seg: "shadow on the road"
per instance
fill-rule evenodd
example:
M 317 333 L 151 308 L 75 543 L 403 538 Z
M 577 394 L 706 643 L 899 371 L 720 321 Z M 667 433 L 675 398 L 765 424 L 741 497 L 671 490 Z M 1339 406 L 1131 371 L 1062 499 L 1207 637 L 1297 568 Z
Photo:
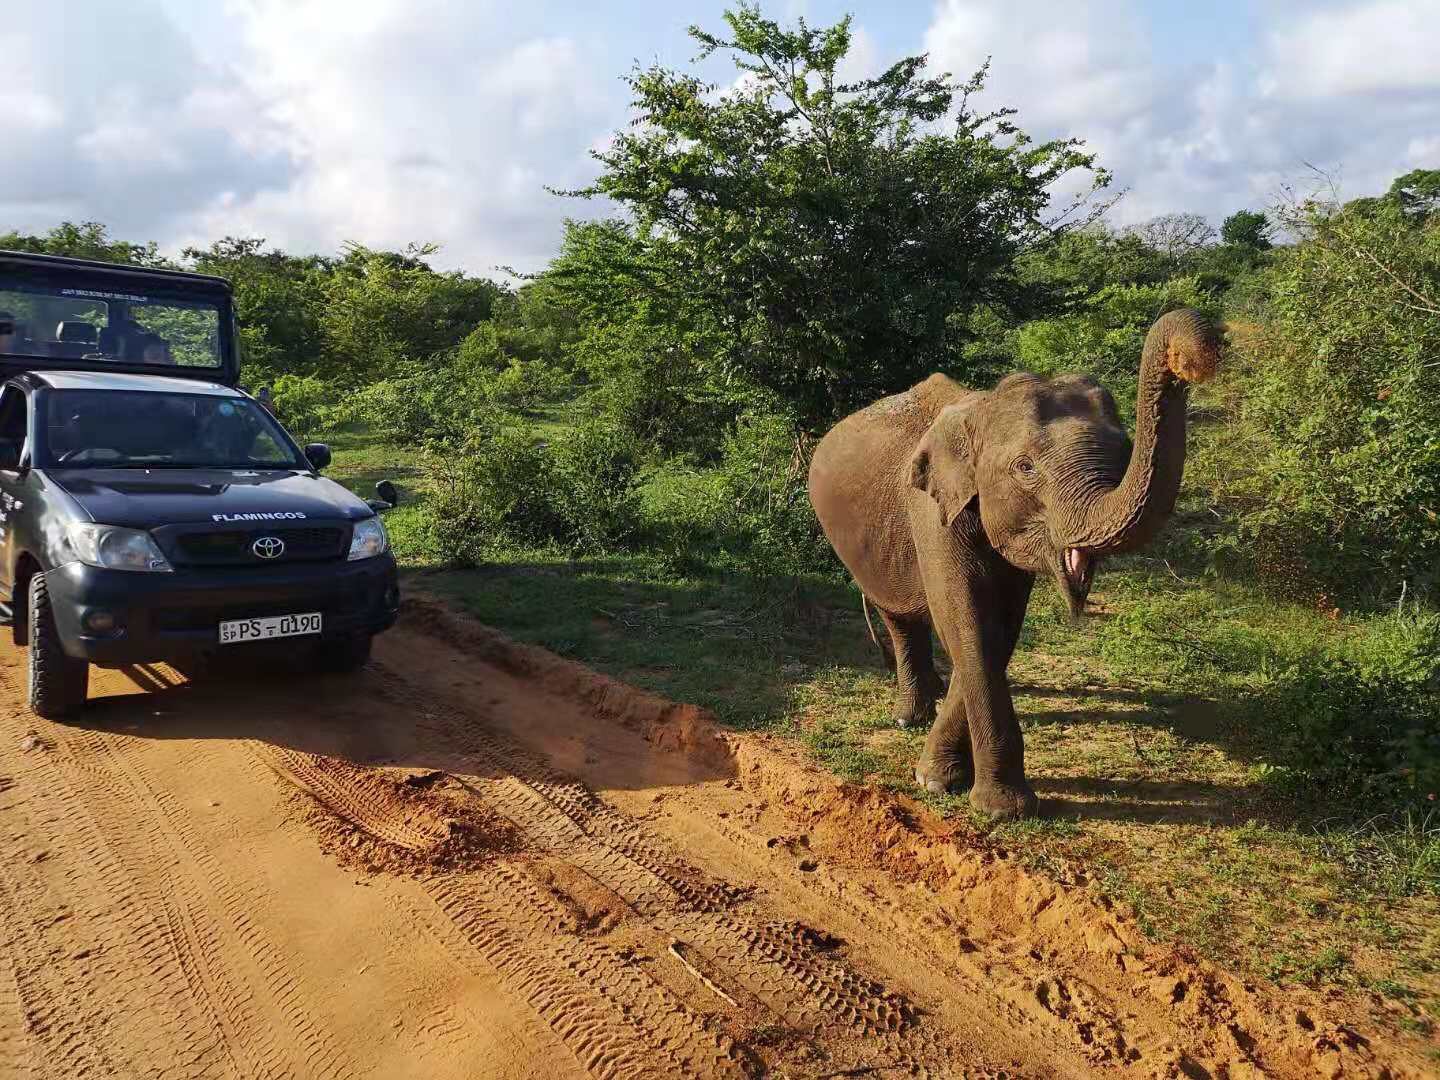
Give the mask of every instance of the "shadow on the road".
M 404 649 L 424 648 L 432 657 L 454 653 L 454 677 L 442 680 L 431 670 L 402 673 L 401 652 L 387 657 L 388 640 L 377 640 L 378 661 L 351 675 L 312 674 L 298 656 L 240 660 L 229 659 L 183 674 L 167 665 L 141 665 L 120 670 L 136 690 L 124 693 L 114 673 L 103 673 L 102 696 L 94 697 L 71 725 L 148 740 L 251 740 L 298 752 L 339 758 L 358 764 L 496 778 L 523 773 L 532 777 L 550 770 L 601 788 L 644 789 L 733 777 L 734 766 L 720 756 L 701 757 L 653 746 L 640 733 L 595 712 L 580 702 L 537 688 L 533 696 L 516 690 L 524 686 L 441 642 L 405 643 Z M 506 681 L 504 693 L 485 683 L 485 677 Z

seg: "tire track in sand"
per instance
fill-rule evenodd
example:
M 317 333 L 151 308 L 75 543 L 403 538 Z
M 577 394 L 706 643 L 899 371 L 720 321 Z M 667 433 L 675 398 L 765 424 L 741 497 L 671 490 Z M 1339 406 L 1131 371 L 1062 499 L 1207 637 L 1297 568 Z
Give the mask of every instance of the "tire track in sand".
M 23 760 L 21 779 L 41 819 L 25 815 L 22 831 L 47 846 L 0 864 L 0 884 L 11 912 L 12 970 L 31 1045 L 32 1064 L 44 1074 L 70 1076 L 154 1075 L 167 1070 L 181 1076 L 244 1075 L 246 1070 L 215 1037 L 214 1008 L 194 973 L 197 965 L 171 890 L 135 872 L 155 855 L 139 838 L 125 837 L 123 826 L 134 820 L 122 787 L 93 768 L 79 766 L 60 740 L 47 738 L 42 751 Z M 81 792 L 91 795 L 98 789 L 108 797 L 107 814 L 95 814 Z M 21 727 L 12 716 L 0 724 L 0 736 L 11 746 Z M 85 941 L 57 956 L 57 939 Z M 48 912 L 44 919 L 24 918 L 19 912 Z
M 127 831 L 142 822 L 150 842 L 172 852 L 174 872 L 166 873 L 166 888 L 184 896 L 194 967 L 186 971 L 194 988 L 222 1007 L 210 1010 L 227 1046 L 235 1046 L 250 1060 L 240 1075 L 282 1078 L 295 1075 L 297 1061 L 304 1064 L 303 1075 L 330 1080 L 353 1080 L 358 1074 L 328 1032 L 307 1012 L 294 969 L 249 915 L 261 898 L 245 894 L 199 837 L 189 814 L 168 789 L 149 778 L 142 756 L 130 752 L 133 740 L 92 730 L 70 729 L 62 741 L 90 750 L 120 783 L 133 812 Z M 191 767 L 199 767 L 210 754 L 207 750 L 190 754 Z M 223 914 L 223 925 L 209 914 Z M 153 848 L 147 859 L 155 863 Z
M 684 946 L 688 958 L 737 1001 L 731 1019 L 755 1010 L 800 1038 L 819 1045 L 826 1057 L 849 1067 L 897 1067 L 920 1073 L 943 1056 L 906 1000 L 795 933 L 790 924 L 735 913 L 749 892 L 706 877 L 645 834 L 639 823 L 608 806 L 587 788 L 551 769 L 547 762 L 457 712 L 395 672 L 381 667 L 380 699 L 406 706 L 428 731 L 440 732 L 453 750 L 427 744 L 427 753 L 482 803 L 515 824 L 535 851 L 562 861 L 614 894 L 647 924 L 655 938 Z M 615 998 L 645 1042 L 673 1045 L 674 1016 L 683 1016 L 690 1047 L 679 1056 L 693 1068 L 696 1033 L 712 1045 L 715 1037 L 649 976 L 636 980 L 637 969 L 613 950 L 566 932 L 567 913 L 518 865 L 501 864 L 459 879 L 435 877 L 426 884 L 448 916 L 499 971 L 553 971 L 557 965 L 570 968 L 588 994 Z M 331 809 L 374 836 L 415 848 L 431 841 L 439 830 L 409 817 L 395 820 L 402 808 L 378 800 L 364 769 L 285 751 L 281 771 Z M 500 949 L 533 948 L 534 921 L 540 914 L 556 923 L 565 947 L 547 958 L 532 956 L 529 963 Z M 613 1047 L 591 1054 L 601 1025 L 580 1045 L 585 1026 L 555 1029 L 591 1071 L 614 1068 Z M 527 986 L 521 989 L 554 1028 L 552 1017 L 578 1015 L 576 999 L 560 1010 L 559 986 Z M 528 912 L 525 926 L 510 926 L 496 912 Z M 638 1062 L 602 1075 L 627 1075 L 640 1067 Z
M 711 1027 L 670 991 L 609 946 L 583 937 L 571 914 L 518 867 L 498 859 L 488 865 L 441 873 L 418 872 L 418 885 L 450 930 L 437 935 L 437 945 L 452 951 L 457 944 L 481 958 L 517 998 L 526 1003 L 564 1045 L 582 1069 L 602 1080 L 695 1076 L 744 1078 L 756 1075 L 758 1062 L 729 1036 Z M 451 832 L 443 807 L 427 813 L 412 792 L 404 799 L 394 782 L 369 769 L 341 760 L 263 744 L 250 744 L 259 759 L 330 812 L 371 837 L 412 852 L 435 850 Z
M 307 1015 L 284 959 L 248 917 L 251 903 L 198 838 L 187 812 L 164 787 L 152 782 L 130 744 L 146 745 L 123 735 L 51 724 L 17 711 L 0 720 L 0 739 L 20 739 L 23 729 L 43 731 L 43 752 L 29 761 L 25 778 L 47 818 L 32 831 L 46 838 L 45 873 L 18 874 L 15 860 L 0 869 L 0 885 L 12 910 L 47 908 L 76 923 L 91 944 L 58 963 L 48 956 L 43 925 L 14 919 L 12 957 L 34 958 L 12 967 L 37 1066 L 44 1075 L 80 1076 L 291 1077 L 303 1060 L 303 1075 L 348 1080 L 356 1074 L 326 1035 Z M 188 758 L 189 767 L 203 769 L 215 751 L 205 745 Z

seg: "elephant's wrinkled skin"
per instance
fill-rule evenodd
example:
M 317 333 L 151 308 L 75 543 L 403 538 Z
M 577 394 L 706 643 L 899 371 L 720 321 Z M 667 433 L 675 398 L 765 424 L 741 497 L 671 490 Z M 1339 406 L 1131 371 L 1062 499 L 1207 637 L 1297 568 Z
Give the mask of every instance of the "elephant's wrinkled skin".
M 1185 460 L 1186 384 L 1207 380 L 1218 364 L 1219 336 L 1202 315 L 1188 310 L 1165 314 L 1150 328 L 1142 358 L 1133 451 L 1109 393 L 1086 376 L 1043 378 L 1013 373 L 988 392 L 971 391 L 940 374 L 845 418 L 817 444 L 809 476 L 810 497 L 826 535 L 888 628 L 894 646 L 898 687 L 896 719 L 902 726 L 925 722 L 940 705 L 915 775 L 917 782 L 935 791 L 969 788 L 972 805 L 998 818 L 1032 815 L 1038 802 L 1025 777 L 1022 736 L 1014 712 L 1006 673 L 1037 572 L 1053 576 L 1075 615 L 1081 613 L 1100 557 L 1137 548 L 1155 535 L 1173 509 Z M 931 625 L 954 664 L 948 692 L 932 664 Z

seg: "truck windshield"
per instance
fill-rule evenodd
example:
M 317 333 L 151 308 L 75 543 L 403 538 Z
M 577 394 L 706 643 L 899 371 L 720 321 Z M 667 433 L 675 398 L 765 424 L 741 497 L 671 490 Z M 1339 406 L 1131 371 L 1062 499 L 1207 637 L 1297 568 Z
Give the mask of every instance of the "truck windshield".
M 62 389 L 49 392 L 42 432 L 42 467 L 107 468 L 257 468 L 308 469 L 291 440 L 261 406 L 248 398 L 153 391 Z
M 66 283 L 0 270 L 0 355 L 49 359 L 92 360 L 216 369 L 222 365 L 221 340 L 222 317 L 218 301 L 198 296 L 193 298 L 149 293 L 139 288 L 118 292 L 112 283 L 79 279 Z

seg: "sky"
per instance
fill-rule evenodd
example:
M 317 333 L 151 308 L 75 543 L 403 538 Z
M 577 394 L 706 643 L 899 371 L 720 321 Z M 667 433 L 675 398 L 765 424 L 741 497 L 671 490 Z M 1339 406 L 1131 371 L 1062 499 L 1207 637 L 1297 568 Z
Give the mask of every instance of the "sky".
M 347 242 L 394 248 L 413 242 L 439 243 L 435 264 L 490 275 L 500 266 L 540 270 L 558 247 L 565 217 L 595 216 L 607 207 L 559 198 L 545 189 L 581 186 L 596 174 L 590 152 L 631 119 L 624 76 L 636 63 L 687 67 L 697 51 L 685 28 L 722 29 L 723 0 L 207 0 L 49 0 L 7 5 L 0 71 L 0 230 L 42 231 L 65 219 L 104 221 L 118 239 L 158 241 L 166 252 L 229 235 L 262 237 L 284 250 L 334 252 Z M 1440 165 L 1440 0 L 1209 0 L 767 0 L 767 14 L 823 25 L 854 14 L 850 73 L 874 74 L 901 56 L 928 53 L 932 70 L 967 76 L 989 57 L 992 70 L 982 105 L 1014 107 L 1020 127 L 1038 138 L 1083 139 L 1125 193 L 1109 216 L 1120 227 L 1171 211 L 1200 213 L 1216 223 L 1239 208 L 1265 208 L 1287 188 L 1309 191 L 1319 170 L 1348 197 L 1380 192 L 1401 172 Z M 713 60 L 701 73 L 723 85 L 735 74 Z

